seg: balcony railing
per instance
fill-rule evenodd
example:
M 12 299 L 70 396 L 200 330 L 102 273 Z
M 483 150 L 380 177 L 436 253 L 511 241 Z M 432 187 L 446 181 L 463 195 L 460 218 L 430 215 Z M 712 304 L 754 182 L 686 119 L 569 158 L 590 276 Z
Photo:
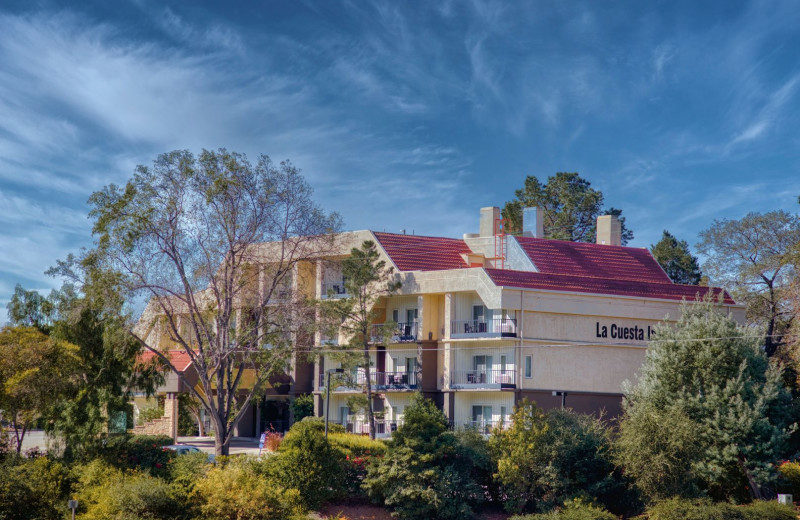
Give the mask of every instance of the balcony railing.
M 451 337 L 455 338 L 488 337 L 517 337 L 517 326 L 515 318 L 497 318 L 475 320 L 457 320 L 451 321 Z
M 416 342 L 418 337 L 418 322 L 410 322 L 406 323 L 398 323 L 393 327 L 391 331 L 387 331 L 385 324 L 376 324 L 372 326 L 371 333 L 371 341 L 374 343 L 382 343 L 389 337 L 389 343 L 403 343 Z
M 485 434 L 489 434 L 497 427 L 504 429 L 510 427 L 511 423 L 510 418 L 503 421 L 497 420 L 477 420 L 467 421 L 464 425 L 465 428 L 474 429 L 480 433 Z
M 516 387 L 516 371 L 511 368 L 503 370 L 459 370 L 451 371 L 450 380 L 450 388 L 455 389 L 486 388 L 484 389 L 503 389 Z
M 322 284 L 322 290 L 321 299 L 331 299 L 346 298 L 350 296 L 347 293 L 343 282 L 336 282 L 334 283 L 326 283 Z
M 375 432 L 377 436 L 389 436 L 404 424 L 402 419 L 393 420 L 387 419 L 375 419 Z M 365 435 L 369 434 L 369 421 L 365 418 L 363 419 L 348 419 L 343 425 L 348 433 L 352 433 Z M 337 424 L 342 424 L 341 420 L 331 420 L 330 422 Z
M 416 372 L 382 372 L 370 371 L 370 379 L 373 389 L 377 391 L 391 391 L 414 390 L 418 388 Z M 360 391 L 366 385 L 366 372 L 359 371 L 357 374 L 336 374 L 331 376 L 331 391 L 336 392 L 345 392 Z M 326 379 L 326 374 L 319 374 L 319 389 L 324 390 Z

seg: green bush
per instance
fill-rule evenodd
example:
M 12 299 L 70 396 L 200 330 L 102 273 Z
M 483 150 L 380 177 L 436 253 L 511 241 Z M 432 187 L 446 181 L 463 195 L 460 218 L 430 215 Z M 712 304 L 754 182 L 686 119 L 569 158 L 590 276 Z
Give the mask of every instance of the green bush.
M 0 466 L 0 520 L 55 520 L 63 518 L 66 501 L 69 497 L 71 477 L 66 467 L 62 464 L 44 457 L 25 459 L 17 457 L 9 457 Z
M 778 467 L 778 470 L 782 481 L 779 487 L 781 492 L 790 493 L 795 497 L 800 498 L 800 462 L 785 462 Z
M 104 447 L 95 455 L 114 466 L 126 469 L 137 469 L 150 472 L 151 474 L 161 476 L 166 475 L 166 467 L 170 459 L 174 454 L 162 447 L 173 444 L 173 439 L 168 436 L 133 435 L 115 435 L 108 437 Z
M 568 503 L 562 509 L 548 513 L 525 515 L 516 515 L 511 517 L 510 520 L 617 520 L 616 516 L 599 507 L 584 503 L 576 500 Z
M 314 412 L 314 408 L 313 395 L 310 394 L 298 395 L 291 403 L 290 406 L 295 422 L 299 422 L 305 418 L 313 416 Z
M 219 465 L 211 469 L 205 477 L 196 483 L 194 495 L 200 504 L 201 518 L 209 520 L 284 520 L 305 518 L 300 493 L 297 489 L 288 489 L 276 485 L 271 480 L 262 478 L 253 463 L 245 458 L 230 460 L 224 467 Z
M 614 513 L 626 513 L 636 509 L 636 503 L 629 488 L 612 461 L 609 431 L 601 421 L 591 416 L 558 409 L 545 413 L 529 401 L 523 401 L 514 411 L 511 428 L 494 432 L 489 442 L 497 464 L 497 480 L 501 487 L 501 495 L 507 498 L 504 505 L 509 512 L 548 512 L 573 499 L 595 500 Z
M 164 406 L 162 401 L 157 405 L 149 406 L 141 409 L 139 413 L 138 420 L 138 425 L 143 425 L 149 422 L 159 418 L 163 417 L 164 413 Z
M 293 425 L 281 444 L 277 455 L 270 457 L 257 467 L 276 486 L 298 489 L 303 504 L 309 508 L 314 509 L 329 500 L 343 495 L 345 489 L 344 472 L 345 455 L 340 451 L 333 448 L 325 440 L 323 430 L 316 421 L 301 421 Z
M 328 440 L 333 447 L 341 451 L 344 455 L 361 457 L 368 456 L 384 456 L 387 452 L 387 446 L 386 442 L 379 440 L 372 440 L 367 436 L 344 433 L 337 433 L 333 434 L 329 433 Z
M 392 509 L 394 514 L 403 519 L 462 519 L 472 517 L 474 509 L 483 503 L 486 497 L 485 483 L 490 478 L 482 461 L 490 461 L 484 444 L 481 451 L 482 439 L 466 438 L 448 431 L 448 423 L 442 412 L 430 401 L 416 393 L 409 407 L 405 410 L 403 426 L 394 434 L 387 455 L 370 467 L 363 486 L 371 498 L 382 503 Z
M 798 516 L 792 507 L 781 505 L 776 502 L 757 501 L 745 506 L 738 506 L 725 502 L 713 502 L 708 499 L 696 499 L 692 500 L 673 498 L 656 504 L 648 510 L 645 516 L 648 520 L 795 520 Z
M 100 460 L 96 460 L 75 469 L 78 476 L 78 484 L 76 489 L 82 514 L 81 520 L 136 520 L 140 519 L 163 520 L 173 520 L 184 518 L 189 509 L 185 496 L 176 495 L 172 487 L 165 480 L 137 471 L 123 471 Z

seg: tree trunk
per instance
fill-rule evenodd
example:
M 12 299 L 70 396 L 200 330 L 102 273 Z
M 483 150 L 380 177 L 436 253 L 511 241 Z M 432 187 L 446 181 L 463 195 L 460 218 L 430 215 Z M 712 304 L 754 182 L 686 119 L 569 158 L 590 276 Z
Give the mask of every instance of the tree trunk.
M 739 455 L 739 466 L 746 476 L 752 497 L 757 500 L 763 500 L 764 496 L 761 489 L 755 481 L 751 473 L 746 466 L 746 459 L 741 455 Z
M 227 423 L 217 414 L 215 414 L 213 424 L 215 436 L 215 456 L 225 456 L 229 455 L 229 449 L 230 441 L 226 440 L 228 432 Z

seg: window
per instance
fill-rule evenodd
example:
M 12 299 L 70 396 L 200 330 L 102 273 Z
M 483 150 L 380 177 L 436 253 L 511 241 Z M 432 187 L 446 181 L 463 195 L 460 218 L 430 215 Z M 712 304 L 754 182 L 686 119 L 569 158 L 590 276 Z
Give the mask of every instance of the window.
M 530 356 L 525 356 L 525 378 L 531 378 L 532 376 L 532 357 Z
M 483 322 L 486 313 L 484 305 L 473 305 L 473 320 L 476 321 Z
M 506 355 L 501 355 L 500 360 L 501 370 L 501 374 L 506 374 L 507 368 L 507 359 Z
M 399 323 L 399 310 L 397 309 L 393 309 L 392 312 L 392 321 L 395 323 Z
M 407 315 L 406 318 L 407 318 L 406 322 L 407 324 L 411 324 L 417 322 L 418 318 L 418 309 L 414 308 L 412 309 L 407 309 L 406 311 Z

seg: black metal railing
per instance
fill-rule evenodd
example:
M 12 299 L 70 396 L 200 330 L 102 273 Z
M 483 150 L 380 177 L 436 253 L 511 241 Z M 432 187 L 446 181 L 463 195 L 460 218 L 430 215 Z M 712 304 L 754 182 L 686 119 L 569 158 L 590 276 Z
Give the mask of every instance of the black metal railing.
M 482 369 L 470 370 L 457 370 L 451 371 L 451 385 L 477 385 L 498 386 L 502 387 L 506 385 L 513 386 L 516 384 L 516 372 L 512 366 L 506 369 L 486 370 Z
M 378 390 L 412 390 L 417 388 L 417 373 L 397 371 L 393 372 L 377 372 L 371 369 L 370 374 L 370 379 L 373 389 Z M 331 391 L 344 391 L 363 388 L 366 384 L 366 373 L 361 370 L 356 373 L 343 373 L 331 375 Z M 319 390 L 324 389 L 326 382 L 326 374 L 319 374 Z
M 455 320 L 451 321 L 451 337 L 456 337 L 462 335 L 476 337 L 484 336 L 491 337 L 516 337 L 517 333 L 517 326 L 515 318 L 489 318 L 491 319 Z
M 322 299 L 329 299 L 344 298 L 348 297 L 344 282 L 337 282 L 333 283 L 324 283 L 322 286 Z
M 385 324 L 374 324 L 371 329 L 371 341 L 374 343 L 381 343 L 386 342 L 393 343 L 416 342 L 418 337 L 418 322 L 402 322 L 393 325 L 389 331 Z

